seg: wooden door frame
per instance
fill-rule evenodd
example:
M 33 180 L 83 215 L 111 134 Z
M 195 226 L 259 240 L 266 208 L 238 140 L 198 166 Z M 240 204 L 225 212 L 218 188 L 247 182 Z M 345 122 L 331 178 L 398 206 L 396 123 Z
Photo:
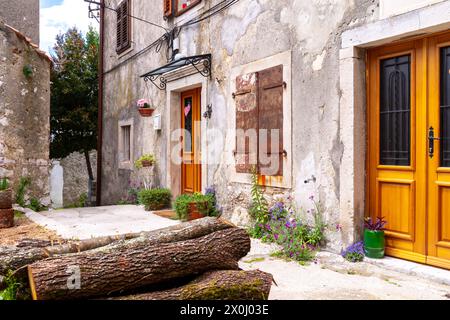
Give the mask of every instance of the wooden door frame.
M 183 111 L 185 98 L 192 97 L 192 115 L 193 121 L 192 126 L 192 138 L 191 136 L 192 151 L 194 159 L 194 183 L 193 192 L 201 192 L 202 188 L 202 176 L 201 153 L 201 125 L 195 126 L 195 121 L 201 121 L 201 87 L 184 91 L 180 93 L 181 123 L 181 129 L 184 129 L 184 125 L 185 117 Z M 182 161 L 180 168 L 181 172 L 181 195 L 185 192 L 184 188 L 186 180 L 186 176 L 184 160 L 184 130 L 183 133 L 181 153 Z

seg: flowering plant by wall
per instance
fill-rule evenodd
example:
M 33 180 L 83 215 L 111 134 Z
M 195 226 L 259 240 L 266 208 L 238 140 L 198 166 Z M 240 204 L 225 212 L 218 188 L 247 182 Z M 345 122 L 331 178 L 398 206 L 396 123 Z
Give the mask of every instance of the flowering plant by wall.
M 148 100 L 146 99 L 141 99 L 137 101 L 137 107 L 140 108 L 150 108 L 150 105 Z
M 375 222 L 371 219 L 373 218 L 366 218 L 365 221 L 365 228 L 372 231 L 382 231 L 387 223 L 388 222 L 384 220 L 384 217 L 380 218 L 378 217 L 376 221 Z
M 296 211 L 292 205 L 282 202 L 278 202 L 268 210 L 268 220 L 265 224 L 260 223 L 256 223 L 254 230 L 256 230 L 255 235 L 260 237 L 265 242 L 270 242 L 278 244 L 282 248 L 280 252 L 275 253 L 276 256 L 283 256 L 301 262 L 309 261 L 313 259 L 316 253 L 325 242 L 324 230 L 326 226 L 322 223 L 320 205 L 312 196 L 311 200 L 315 203 L 315 209 L 312 210 L 315 217 L 315 221 L 314 225 L 309 225 L 300 219 Z
M 363 261 L 365 256 L 364 249 L 364 245 L 362 241 L 350 245 L 346 250 L 345 250 L 341 252 L 342 257 L 351 262 L 359 262 Z

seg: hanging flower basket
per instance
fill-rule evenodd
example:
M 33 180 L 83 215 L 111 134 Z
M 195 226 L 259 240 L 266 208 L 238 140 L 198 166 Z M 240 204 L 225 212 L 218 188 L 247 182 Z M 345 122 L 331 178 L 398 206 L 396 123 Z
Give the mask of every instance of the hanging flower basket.
M 138 110 L 141 116 L 144 117 L 151 117 L 155 109 L 151 107 L 150 106 L 150 105 L 146 99 L 139 99 L 137 103 Z

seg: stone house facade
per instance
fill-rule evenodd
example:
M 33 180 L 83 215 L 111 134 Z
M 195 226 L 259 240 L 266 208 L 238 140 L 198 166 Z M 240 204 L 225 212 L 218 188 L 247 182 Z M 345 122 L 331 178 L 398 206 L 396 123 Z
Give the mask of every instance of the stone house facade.
M 215 187 L 225 216 L 236 223 L 247 223 L 250 198 L 250 159 L 256 159 L 260 182 L 270 203 L 289 196 L 299 208 L 310 209 L 311 195 L 320 200 L 328 227 L 329 249 L 336 251 L 361 238 L 364 216 L 385 216 L 388 221 L 388 255 L 445 267 L 450 266 L 450 230 L 448 226 L 450 207 L 450 178 L 445 165 L 449 146 L 445 142 L 435 149 L 436 155 L 432 158 L 427 144 L 428 130 L 432 125 L 443 138 L 450 122 L 437 121 L 439 106 L 431 110 L 431 103 L 447 105 L 446 49 L 450 40 L 445 32 L 450 26 L 450 1 L 422 0 L 397 1 L 377 0 L 320 1 L 284 0 L 176 0 L 172 1 L 112 0 L 102 11 L 102 97 L 99 195 L 103 204 L 111 204 L 123 197 L 131 180 L 140 175 L 132 163 L 144 153 L 156 155 L 155 178 L 158 184 L 172 189 L 174 195 Z M 146 99 L 156 108 L 152 117 L 141 117 L 135 103 L 140 99 Z M 249 148 L 251 139 L 262 140 L 261 129 L 269 131 L 265 152 Z M 241 129 L 256 129 L 256 136 L 236 137 Z M 427 96 L 425 83 L 440 89 Z M 264 155 L 277 165 L 269 171 Z M 427 68 L 437 74 L 441 75 L 438 81 L 426 72 Z M 430 112 L 433 123 L 426 123 L 426 112 Z M 426 179 L 433 173 L 439 184 Z M 440 118 L 449 117 L 442 107 Z M 186 139 L 186 132 L 192 133 L 192 139 Z
M 51 59 L 46 53 L 42 51 L 27 37 L 15 28 L 0 22 L 0 178 L 7 177 L 10 181 L 15 191 L 22 177 L 29 177 L 31 182 L 24 200 L 34 197 L 45 205 L 50 205 L 49 174 L 50 111 L 50 73 Z
M 7 0 L 0 0 L 0 20 L 16 29 L 21 31 L 21 33 L 30 38 L 33 43 L 39 44 L 40 39 L 39 28 L 40 16 L 39 4 L 40 6 L 39 0 L 17 0 L 13 1 Z

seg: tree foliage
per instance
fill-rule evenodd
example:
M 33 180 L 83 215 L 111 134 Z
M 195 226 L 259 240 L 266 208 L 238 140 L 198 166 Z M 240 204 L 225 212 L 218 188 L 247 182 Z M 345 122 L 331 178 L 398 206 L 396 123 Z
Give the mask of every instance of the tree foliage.
M 86 153 L 97 147 L 97 125 L 98 103 L 98 66 L 99 36 L 97 31 L 92 28 L 84 35 L 74 27 L 70 29 L 65 33 L 57 35 L 53 54 L 54 66 L 51 72 L 51 141 L 50 154 L 52 158 L 62 158 L 76 151 Z

